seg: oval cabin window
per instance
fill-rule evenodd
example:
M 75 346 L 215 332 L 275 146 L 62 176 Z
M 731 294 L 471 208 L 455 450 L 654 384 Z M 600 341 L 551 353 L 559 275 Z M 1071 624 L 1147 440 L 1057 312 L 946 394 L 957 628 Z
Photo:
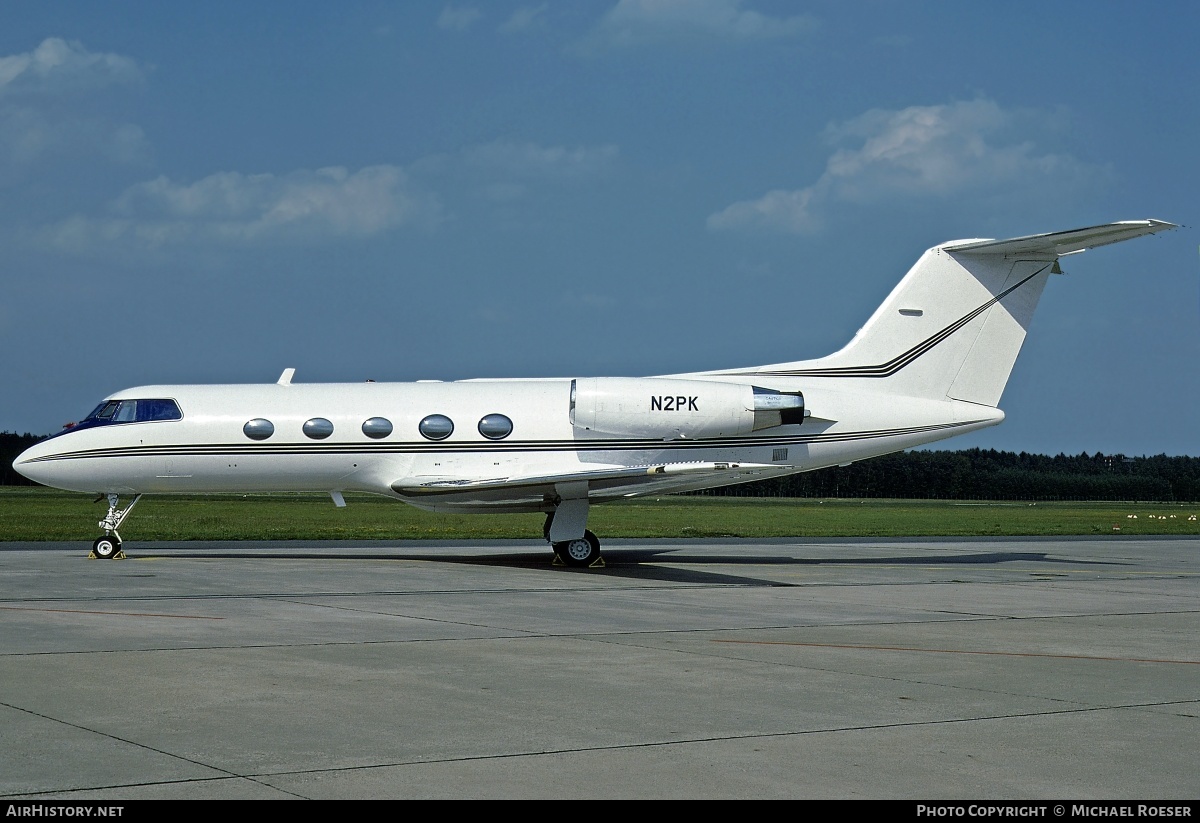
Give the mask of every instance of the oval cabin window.
M 243 430 L 244 434 L 250 439 L 259 441 L 267 439 L 273 435 L 274 431 L 274 425 L 268 420 L 260 418 L 256 418 L 249 421 L 244 425 Z
M 479 421 L 478 428 L 480 434 L 489 439 L 496 440 L 502 439 L 511 434 L 513 427 L 511 419 L 502 414 L 488 414 Z
M 421 434 L 428 439 L 437 441 L 442 440 L 450 436 L 454 429 L 454 425 L 451 419 L 442 414 L 434 414 L 426 417 L 421 421 L 418 427 Z
M 373 439 L 380 439 L 386 437 L 392 433 L 393 427 L 390 421 L 385 418 L 379 417 L 373 417 L 366 420 L 362 425 L 362 431 L 364 435 Z
M 323 418 L 312 418 L 304 423 L 302 429 L 304 434 L 309 438 L 318 440 L 328 438 L 334 432 L 334 427 L 331 421 Z

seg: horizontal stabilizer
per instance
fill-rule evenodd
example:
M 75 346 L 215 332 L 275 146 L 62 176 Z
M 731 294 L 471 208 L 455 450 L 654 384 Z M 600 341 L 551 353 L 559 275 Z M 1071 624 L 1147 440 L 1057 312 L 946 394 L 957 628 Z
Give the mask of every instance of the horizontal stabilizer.
M 956 253 L 998 255 L 1023 255 L 1055 257 L 1176 228 L 1175 224 L 1153 219 L 1147 220 L 1124 221 L 1073 230 L 1035 235 L 1004 240 L 973 240 L 948 243 L 940 247 L 946 251 Z

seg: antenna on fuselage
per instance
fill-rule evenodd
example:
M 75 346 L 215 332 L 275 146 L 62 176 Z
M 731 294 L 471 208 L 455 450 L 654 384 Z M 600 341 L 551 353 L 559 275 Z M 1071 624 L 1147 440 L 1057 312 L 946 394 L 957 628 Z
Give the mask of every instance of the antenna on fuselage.
M 296 370 L 295 368 L 287 368 L 282 373 L 277 382 L 278 385 L 286 386 L 291 385 L 291 382 Z

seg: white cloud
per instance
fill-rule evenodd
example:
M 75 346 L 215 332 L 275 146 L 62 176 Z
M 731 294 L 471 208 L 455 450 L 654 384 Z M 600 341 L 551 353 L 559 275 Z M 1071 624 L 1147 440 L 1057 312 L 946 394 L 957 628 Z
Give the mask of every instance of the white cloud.
M 161 177 L 130 187 L 112 205 L 110 216 L 101 218 L 76 216 L 46 229 L 43 239 L 60 250 L 87 251 L 98 245 L 119 244 L 153 248 L 197 242 L 237 245 L 283 240 L 307 244 L 340 237 L 366 237 L 409 224 L 429 224 L 440 219 L 437 201 L 414 190 L 401 167 L 383 165 L 364 168 L 352 173 L 342 167 L 297 171 L 281 176 L 269 174 L 246 175 L 236 172 L 222 172 L 185 185 Z
M 81 43 L 55 38 L 47 38 L 32 51 L 0 58 L 0 95 L 28 92 L 59 92 L 71 90 L 90 89 L 113 84 L 137 82 L 144 78 L 144 70 L 131 58 L 111 53 L 89 52 Z
M 104 110 L 94 91 L 109 86 L 141 82 L 146 73 L 133 59 L 114 54 L 90 52 L 78 43 L 50 37 L 30 52 L 0 57 L 0 181 L 39 173 L 38 162 L 51 158 L 57 163 L 93 160 L 97 156 L 119 164 L 142 161 L 150 152 L 143 130 L 135 124 L 115 122 Z
M 545 14 L 549 5 L 544 3 L 537 6 L 524 6 L 517 9 L 506 22 L 499 27 L 499 32 L 505 34 L 514 34 L 529 31 L 544 26 L 545 22 Z
M 897 111 L 874 110 L 826 130 L 832 144 L 852 144 L 837 149 L 828 160 L 823 174 L 813 185 L 798 190 L 774 190 L 757 199 L 737 202 L 707 218 L 711 229 L 763 228 L 802 233 L 819 230 L 823 210 L 835 203 L 874 203 L 899 197 L 946 198 L 970 191 L 993 193 L 1054 185 L 1064 188 L 1079 184 L 1097 171 L 1069 155 L 1041 151 L 1030 138 L 1044 128 L 1045 114 L 1003 109 L 991 100 L 982 99 L 936 106 L 916 106 Z
M 739 201 L 712 215 L 706 220 L 709 229 L 766 228 L 795 233 L 806 233 L 816 230 L 819 226 L 818 218 L 810 212 L 810 203 L 814 197 L 815 186 L 805 189 L 791 191 L 785 190 L 772 190 L 757 200 Z
M 113 122 L 100 117 L 93 117 L 77 113 L 69 115 L 42 111 L 33 106 L 0 106 L 0 179 L 19 173 L 32 174 L 36 163 L 46 158 L 69 158 L 75 161 L 99 156 L 112 162 L 124 164 L 141 162 L 150 153 L 149 144 L 142 129 L 134 124 Z
M 774 17 L 746 8 L 744 0 L 622 0 L 603 17 L 595 36 L 613 45 L 626 46 L 682 37 L 703 37 L 739 41 L 755 41 L 792 37 L 812 29 L 815 25 L 813 18 L 804 15 Z
M 529 142 L 497 141 L 466 149 L 465 158 L 468 164 L 491 171 L 516 176 L 576 177 L 597 172 L 607 167 L 618 155 L 618 148 L 613 145 L 567 147 L 563 146 L 545 146 Z
M 445 30 L 464 30 L 472 25 L 482 17 L 482 13 L 479 9 L 472 7 L 460 7 L 446 6 L 439 16 L 437 22 L 438 27 Z
M 125 163 L 132 163 L 139 162 L 149 154 L 149 145 L 144 132 L 138 125 L 126 123 L 105 128 L 106 141 L 100 145 L 104 154 L 116 162 Z
M 536 203 L 550 193 L 552 187 L 578 184 L 582 181 L 593 180 L 613 168 L 620 153 L 615 145 L 608 144 L 589 146 L 551 146 L 528 142 L 499 140 L 470 147 L 453 157 L 442 156 L 422 162 L 421 167 L 439 174 L 444 184 L 455 185 L 481 199 L 495 204 Z
M 406 168 L 395 165 L 377 165 L 353 171 L 340 167 L 293 171 L 287 174 L 220 172 L 186 183 L 164 175 L 128 187 L 101 212 L 75 215 L 32 230 L 31 239 L 35 244 L 71 253 L 132 252 L 202 244 L 216 248 L 274 244 L 313 245 L 345 238 L 369 238 L 403 227 L 430 229 L 454 218 L 454 212 L 443 207 L 443 197 L 468 208 L 472 197 L 500 205 L 532 200 L 550 186 L 591 178 L 611 167 L 619 151 L 614 145 L 565 147 L 501 140 L 464 149 L 453 155 L 430 156 Z
M 51 145 L 59 141 L 66 134 L 57 130 L 36 110 L 26 107 L 0 107 L 0 159 L 15 166 L 25 165 L 37 158 Z

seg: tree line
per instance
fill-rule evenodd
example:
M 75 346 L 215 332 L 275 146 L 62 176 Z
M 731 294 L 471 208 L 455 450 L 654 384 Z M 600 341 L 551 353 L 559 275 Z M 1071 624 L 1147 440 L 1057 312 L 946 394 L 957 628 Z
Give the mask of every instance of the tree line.
M 1135 457 L 1122 455 L 1088 454 L 1051 456 L 976 448 L 956 451 L 909 451 L 873 458 L 853 464 L 700 492 L 707 495 L 756 497 L 871 498 L 1042 501 L 1065 500 L 1160 502 L 1192 502 L 1200 500 L 1200 457 L 1162 455 Z
M 1120 455 L 1090 454 L 1051 456 L 976 448 L 956 451 L 910 451 L 869 459 L 854 464 L 698 492 L 704 495 L 750 497 L 868 498 L 1047 501 L 1069 500 L 1159 502 L 1200 502 L 1200 457 L 1158 455 L 1135 457 Z M 33 485 L 12 469 L 13 459 L 42 436 L 1 432 L 0 437 L 0 485 Z

